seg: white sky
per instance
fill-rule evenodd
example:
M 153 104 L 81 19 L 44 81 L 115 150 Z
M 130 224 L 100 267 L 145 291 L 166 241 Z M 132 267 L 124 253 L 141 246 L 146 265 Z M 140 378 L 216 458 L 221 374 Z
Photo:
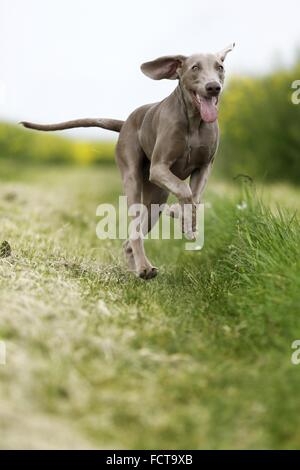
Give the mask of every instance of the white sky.
M 125 119 L 131 111 L 140 105 L 162 99 L 174 88 L 176 82 L 166 80 L 159 82 L 152 81 L 141 73 L 139 67 L 142 62 L 167 54 L 189 54 L 197 52 L 215 52 L 235 40 L 236 48 L 227 58 L 227 76 L 233 73 L 258 73 L 266 71 L 279 61 L 286 65 L 292 62 L 296 48 L 300 46 L 299 0 L 252 0 L 248 2 L 238 0 L 22 0 L 0 0 L 0 118 L 12 121 L 27 120 L 42 122 L 53 122 L 80 117 L 111 117 Z M 64 132 L 70 136 L 112 138 L 116 134 L 96 129 Z

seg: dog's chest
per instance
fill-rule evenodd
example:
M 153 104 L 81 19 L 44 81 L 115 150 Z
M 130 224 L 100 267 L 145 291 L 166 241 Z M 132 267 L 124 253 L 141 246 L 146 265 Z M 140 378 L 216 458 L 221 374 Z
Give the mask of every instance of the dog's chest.
M 200 168 L 209 164 L 215 154 L 217 149 L 219 136 L 218 125 L 211 125 L 200 128 L 198 127 L 192 130 L 186 137 L 186 142 L 184 154 L 174 163 L 172 170 L 175 175 L 182 179 L 187 178 L 195 169 Z

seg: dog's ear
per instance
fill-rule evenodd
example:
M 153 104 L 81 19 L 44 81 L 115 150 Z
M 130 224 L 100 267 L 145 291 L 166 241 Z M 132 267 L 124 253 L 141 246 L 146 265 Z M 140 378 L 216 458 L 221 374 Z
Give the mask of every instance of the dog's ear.
M 142 72 L 147 76 L 155 80 L 168 79 L 173 80 L 179 78 L 178 73 L 178 69 L 181 68 L 184 61 L 186 57 L 182 55 L 177 55 L 175 56 L 164 56 L 152 61 L 143 63 L 141 67 Z
M 232 51 L 235 46 L 235 43 L 232 43 L 224 49 L 216 54 L 223 63 L 228 53 Z

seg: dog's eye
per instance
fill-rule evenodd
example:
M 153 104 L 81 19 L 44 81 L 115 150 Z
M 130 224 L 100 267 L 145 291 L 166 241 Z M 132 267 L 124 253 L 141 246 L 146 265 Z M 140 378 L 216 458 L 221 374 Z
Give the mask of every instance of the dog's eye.
M 224 67 L 223 66 L 219 64 L 217 67 L 219 71 L 223 72 L 224 71 Z
M 194 65 L 192 68 L 193 71 L 199 71 L 200 69 L 198 65 Z

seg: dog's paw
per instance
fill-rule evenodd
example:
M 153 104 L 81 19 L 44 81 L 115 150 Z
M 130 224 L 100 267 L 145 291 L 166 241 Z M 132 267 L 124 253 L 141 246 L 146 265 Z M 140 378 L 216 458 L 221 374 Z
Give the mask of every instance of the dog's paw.
M 144 280 L 148 280 L 153 278 L 157 276 L 158 272 L 158 268 L 151 266 L 146 266 L 139 268 L 137 271 L 137 276 L 142 279 Z
M 184 232 L 185 237 L 190 241 L 196 241 L 197 237 L 197 232 L 190 231 L 188 232 Z
M 190 204 L 176 203 L 167 208 L 166 213 L 169 216 L 175 219 L 179 219 L 181 221 L 182 231 L 188 240 L 195 241 L 197 237 L 197 222 L 196 224 L 197 205 L 194 203 Z

